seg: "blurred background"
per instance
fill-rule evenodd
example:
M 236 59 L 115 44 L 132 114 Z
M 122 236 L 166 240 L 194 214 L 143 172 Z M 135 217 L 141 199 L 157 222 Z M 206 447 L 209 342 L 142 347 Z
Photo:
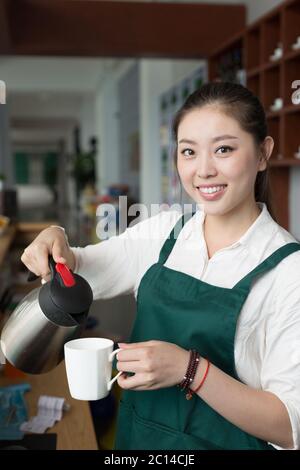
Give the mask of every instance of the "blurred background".
M 48 225 L 63 225 L 73 247 L 102 242 L 96 235 L 97 208 L 108 201 L 118 207 L 118 196 L 128 196 L 128 208 L 133 203 L 169 205 L 191 201 L 181 190 L 172 157 L 171 121 L 174 114 L 189 94 L 210 80 L 229 80 L 248 86 L 261 100 L 267 113 L 269 132 L 276 141 L 271 172 L 276 210 L 280 224 L 299 238 L 300 171 L 299 104 L 291 104 L 292 81 L 300 78 L 300 4 L 299 0 L 190 1 L 142 1 L 138 2 L 74 0 L 0 0 L 0 92 L 0 173 L 0 322 L 9 314 L 28 291 L 40 283 L 28 284 L 26 271 L 20 260 L 23 249 Z M 111 337 L 115 342 L 128 339 L 135 315 L 135 299 L 132 295 L 93 302 L 86 335 Z

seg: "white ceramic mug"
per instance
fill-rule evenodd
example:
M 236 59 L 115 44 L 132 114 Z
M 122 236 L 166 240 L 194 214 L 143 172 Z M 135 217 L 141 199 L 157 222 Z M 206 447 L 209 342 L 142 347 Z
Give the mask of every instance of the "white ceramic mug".
M 274 104 L 276 108 L 281 108 L 283 105 L 283 99 L 281 98 L 277 98 L 274 100 Z
M 111 380 L 112 370 L 112 362 L 114 357 L 121 349 L 113 350 L 113 341 L 105 338 L 82 338 L 67 342 L 64 346 L 66 371 L 70 393 L 73 398 L 81 400 L 98 400 L 106 397 L 111 389 L 112 385 L 122 373 L 121 371 Z

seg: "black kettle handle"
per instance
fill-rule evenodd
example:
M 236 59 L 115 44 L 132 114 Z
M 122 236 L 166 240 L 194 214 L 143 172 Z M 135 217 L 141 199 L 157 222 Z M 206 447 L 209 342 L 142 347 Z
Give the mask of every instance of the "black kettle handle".
M 48 256 L 48 261 L 50 269 L 51 275 L 51 279 L 53 279 L 55 275 L 56 271 L 56 263 L 51 255 Z M 34 281 L 40 277 L 41 276 L 38 276 L 34 273 L 30 271 L 29 272 L 27 280 L 29 282 L 30 282 Z

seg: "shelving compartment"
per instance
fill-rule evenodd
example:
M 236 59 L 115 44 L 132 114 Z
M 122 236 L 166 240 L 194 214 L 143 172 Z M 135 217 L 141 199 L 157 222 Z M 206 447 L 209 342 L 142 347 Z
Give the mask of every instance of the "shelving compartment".
M 211 58 L 210 63 L 210 80 L 215 81 L 223 81 L 236 82 L 240 83 L 241 77 L 241 72 L 243 69 L 243 43 L 242 39 L 236 41 L 231 44 L 220 53 Z
M 284 102 L 285 106 L 289 106 L 293 105 L 293 97 L 295 97 L 295 92 L 298 87 L 299 90 L 299 86 L 300 76 L 300 54 L 295 57 L 285 60 L 284 65 L 284 84 L 285 82 L 284 91 Z M 300 24 L 299 27 L 300 29 Z
M 299 158 L 297 158 L 295 154 L 299 154 L 300 158 L 300 110 L 299 108 L 289 113 L 285 113 L 284 118 L 284 159 L 292 159 L 299 162 Z
M 300 0 L 295 0 L 285 7 L 283 12 L 284 18 L 283 38 L 284 50 L 287 53 L 293 50 L 292 45 L 297 41 L 297 37 L 300 37 Z
M 274 148 L 272 154 L 270 158 L 271 163 L 275 161 L 276 160 L 280 160 L 282 159 L 282 155 L 280 153 L 280 116 L 275 116 L 267 118 L 268 135 L 269 135 L 273 138 L 274 142 Z
M 271 107 L 274 103 L 276 99 L 282 98 L 280 95 L 280 69 L 279 64 L 275 66 L 270 68 L 264 71 L 263 90 L 263 104 L 265 108 L 266 112 L 273 111 Z
M 275 14 L 277 15 L 272 16 L 266 20 L 263 24 L 262 28 L 263 44 L 263 55 L 262 53 L 263 63 L 273 62 L 270 57 L 275 53 L 276 48 L 281 45 L 282 47 L 281 34 L 281 18 L 279 13 Z M 277 60 L 275 58 L 274 62 Z
M 257 73 L 247 77 L 247 88 L 255 95 L 259 98 L 261 98 L 261 84 L 260 75 L 261 74 Z
M 246 70 L 250 70 L 257 67 L 262 63 L 260 58 L 261 54 L 261 30 L 260 26 L 256 26 L 248 31 L 246 35 L 246 41 L 245 62 Z

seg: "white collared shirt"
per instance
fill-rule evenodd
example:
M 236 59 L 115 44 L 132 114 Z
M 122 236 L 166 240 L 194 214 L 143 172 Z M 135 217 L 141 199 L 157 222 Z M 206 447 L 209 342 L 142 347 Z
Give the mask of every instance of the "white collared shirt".
M 288 411 L 293 431 L 294 449 L 300 449 L 300 250 L 289 255 L 274 268 L 262 275 L 256 277 L 239 316 L 235 340 L 235 357 L 236 369 L 240 379 L 246 384 L 254 388 L 272 392 L 284 403 Z M 219 250 L 209 259 L 203 229 L 205 214 L 199 207 L 196 213 L 182 228 L 165 266 L 184 273 L 219 287 L 231 288 L 278 248 L 288 243 L 298 241 L 287 231 L 273 220 L 265 204 L 258 202 L 261 212 L 255 221 L 238 241 L 231 245 Z M 157 262 L 161 248 L 168 235 L 182 214 L 176 211 L 165 211 L 136 224 L 120 235 L 84 248 L 72 248 L 76 258 L 76 271 L 90 282 L 96 300 L 110 298 L 123 294 L 134 293 L 136 298 L 141 279 L 150 266 Z M 277 450 L 285 450 L 275 444 L 271 443 Z

